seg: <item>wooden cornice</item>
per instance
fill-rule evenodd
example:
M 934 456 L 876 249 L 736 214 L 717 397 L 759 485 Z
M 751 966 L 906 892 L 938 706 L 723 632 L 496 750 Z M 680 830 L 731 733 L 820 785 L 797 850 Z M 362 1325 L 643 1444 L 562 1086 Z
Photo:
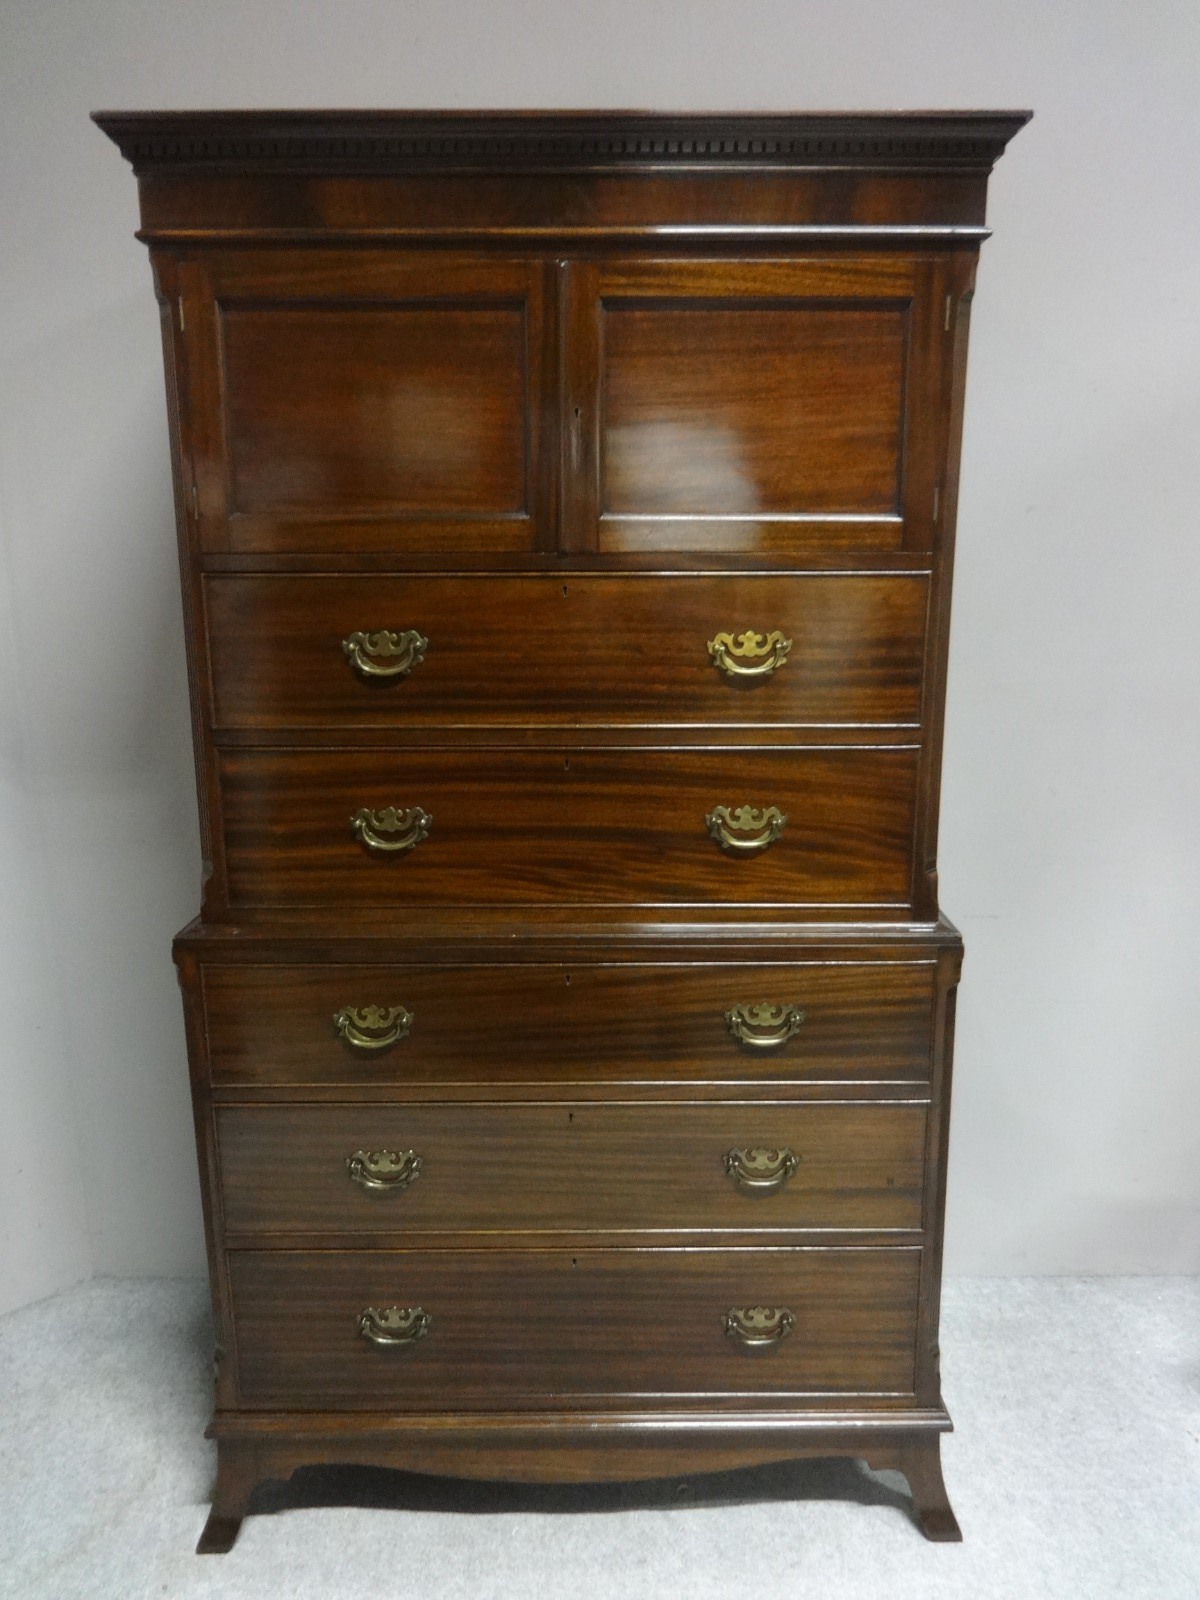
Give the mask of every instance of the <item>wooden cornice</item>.
M 92 116 L 139 173 L 192 170 L 224 174 L 269 171 L 340 174 L 515 171 L 604 172 L 639 168 L 696 170 L 845 169 L 976 172 L 986 174 L 1031 113 L 1025 111 L 781 114 L 598 112 L 532 112 L 314 111 L 105 111 Z

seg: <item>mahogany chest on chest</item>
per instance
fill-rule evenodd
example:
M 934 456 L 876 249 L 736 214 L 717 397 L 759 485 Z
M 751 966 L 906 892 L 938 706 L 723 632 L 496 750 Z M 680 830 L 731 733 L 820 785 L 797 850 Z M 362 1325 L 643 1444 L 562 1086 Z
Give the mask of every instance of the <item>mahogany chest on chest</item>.
M 929 1537 L 958 1537 L 939 1469 L 938 1303 L 958 935 L 939 915 L 935 861 L 943 699 L 968 316 L 990 167 L 1026 115 L 758 116 L 113 113 L 96 118 L 133 163 L 161 307 L 204 853 L 203 910 L 178 939 L 218 1347 L 215 1418 L 220 1470 L 201 1549 L 228 1549 L 256 1483 L 308 1463 L 345 1461 L 525 1480 L 634 1478 L 833 1453 L 902 1469 Z

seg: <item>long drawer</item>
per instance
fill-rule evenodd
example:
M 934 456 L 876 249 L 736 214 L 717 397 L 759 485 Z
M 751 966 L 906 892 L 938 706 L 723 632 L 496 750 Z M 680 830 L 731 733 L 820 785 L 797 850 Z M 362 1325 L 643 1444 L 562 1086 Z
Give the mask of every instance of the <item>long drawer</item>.
M 459 1083 L 585 1079 L 608 1081 L 851 1079 L 929 1079 L 936 966 L 933 961 L 784 964 L 366 966 L 206 965 L 202 972 L 210 1076 L 217 1085 Z
M 798 1395 L 912 1396 L 920 1250 L 916 1248 L 559 1251 L 231 1252 L 228 1257 L 242 1403 L 308 1410 L 372 1406 L 394 1412 L 425 1408 L 503 1410 L 518 1402 L 551 1407 L 562 1401 L 604 1403 L 635 1396 L 671 1399 Z
M 217 1110 L 217 1141 L 226 1229 L 233 1233 L 339 1232 L 404 1235 L 427 1229 L 482 1232 L 701 1229 L 919 1229 L 927 1105 L 918 1102 L 621 1104 L 618 1103 L 225 1106 Z
M 230 899 L 241 905 L 692 904 L 830 905 L 895 915 L 910 906 L 917 749 L 902 747 L 512 750 L 446 749 L 419 753 L 376 749 L 293 751 L 225 749 L 219 755 Z
M 330 730 L 435 724 L 574 723 L 914 723 L 919 720 L 928 581 L 926 573 L 845 574 L 791 576 L 391 576 L 277 575 L 209 576 L 205 585 L 216 725 L 233 729 L 309 728 Z M 722 633 L 731 639 L 724 655 L 709 650 Z

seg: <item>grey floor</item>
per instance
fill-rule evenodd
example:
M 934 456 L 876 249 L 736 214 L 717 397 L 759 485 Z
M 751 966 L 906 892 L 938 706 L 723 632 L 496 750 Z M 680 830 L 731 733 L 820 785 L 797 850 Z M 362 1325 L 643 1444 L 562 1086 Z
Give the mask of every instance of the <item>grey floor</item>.
M 774 1600 L 810 1595 L 825 1600 L 935 1600 L 939 1597 L 1078 1600 L 1106 1597 L 1200 1598 L 1200 1280 L 964 1280 L 947 1285 L 943 1323 L 944 1388 L 959 1429 L 944 1445 L 945 1476 L 966 1538 L 962 1546 L 929 1546 L 908 1519 L 902 1479 L 847 1463 L 795 1465 L 650 1485 L 565 1490 L 452 1484 L 400 1474 L 324 1470 L 262 1494 L 231 1555 L 194 1557 L 214 1465 L 201 1433 L 208 1411 L 210 1334 L 203 1288 L 188 1281 L 99 1281 L 0 1319 L 0 1595 L 123 1600 L 168 1596 L 380 1600 L 541 1600 L 541 1596 Z

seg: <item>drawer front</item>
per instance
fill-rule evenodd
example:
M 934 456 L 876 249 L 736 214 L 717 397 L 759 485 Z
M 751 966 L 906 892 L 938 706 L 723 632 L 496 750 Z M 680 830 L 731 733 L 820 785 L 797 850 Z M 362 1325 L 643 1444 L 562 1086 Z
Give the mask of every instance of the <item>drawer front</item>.
M 224 750 L 220 758 L 230 900 L 239 905 L 678 904 L 826 905 L 892 915 L 909 907 L 917 750 L 908 746 L 886 748 L 500 751 L 461 749 L 416 753 L 371 749 L 315 751 Z M 726 845 L 710 836 L 709 816 Z
M 433 1407 L 503 1410 L 514 1404 L 661 1396 L 665 1399 L 858 1394 L 909 1397 L 913 1394 L 920 1249 L 559 1251 L 233 1252 L 228 1257 L 243 1403 L 312 1410 L 352 1405 L 398 1411 Z M 791 1333 L 762 1347 L 747 1347 L 725 1331 L 729 1314 L 760 1307 L 789 1315 Z M 398 1338 L 421 1324 L 401 1314 L 420 1310 L 429 1320 L 423 1337 L 382 1347 L 360 1333 L 360 1318 L 368 1308 L 385 1313 L 395 1307 Z
M 230 1234 L 322 1231 L 406 1235 L 418 1230 L 549 1231 L 920 1227 L 926 1108 L 924 1103 L 772 1103 L 711 1104 L 502 1104 L 221 1107 L 216 1115 L 225 1223 Z
M 929 1080 L 936 964 L 881 962 L 858 965 L 761 964 L 562 966 L 206 966 L 203 985 L 211 1077 L 220 1085 L 555 1081 L 564 1079 L 780 1081 L 794 1079 Z
M 217 576 L 205 580 L 216 722 L 222 728 L 382 728 L 428 724 L 579 723 L 918 723 L 928 579 L 924 573 L 752 577 L 567 577 Z

